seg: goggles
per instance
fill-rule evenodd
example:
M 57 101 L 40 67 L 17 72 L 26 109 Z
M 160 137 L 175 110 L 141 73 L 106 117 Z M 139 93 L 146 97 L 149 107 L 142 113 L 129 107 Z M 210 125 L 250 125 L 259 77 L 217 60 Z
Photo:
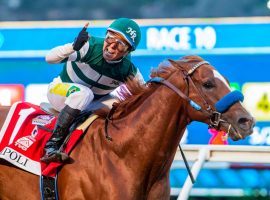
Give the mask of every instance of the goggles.
M 128 45 L 121 40 L 117 38 L 116 37 L 116 36 L 108 32 L 105 38 L 105 41 L 109 44 L 116 43 L 118 51 L 121 52 L 122 52 L 126 51 L 129 47 Z

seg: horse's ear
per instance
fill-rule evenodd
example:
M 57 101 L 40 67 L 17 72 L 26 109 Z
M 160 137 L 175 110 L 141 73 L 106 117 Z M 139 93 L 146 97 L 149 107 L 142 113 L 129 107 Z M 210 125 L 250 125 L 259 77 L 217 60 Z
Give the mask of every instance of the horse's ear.
M 175 67 L 183 69 L 183 68 L 180 64 L 175 61 L 171 59 L 168 59 L 169 62 Z
M 174 66 L 178 66 L 178 65 L 174 60 L 170 59 L 167 60 Z

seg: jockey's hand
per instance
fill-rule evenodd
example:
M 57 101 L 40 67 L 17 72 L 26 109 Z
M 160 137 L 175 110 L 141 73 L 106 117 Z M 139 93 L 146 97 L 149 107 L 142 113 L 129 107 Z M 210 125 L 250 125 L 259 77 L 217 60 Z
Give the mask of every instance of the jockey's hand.
M 86 31 L 89 24 L 90 23 L 86 23 L 85 25 L 78 35 L 75 39 L 74 43 L 73 44 L 73 48 L 75 51 L 79 51 L 88 40 L 89 38 L 88 32 Z

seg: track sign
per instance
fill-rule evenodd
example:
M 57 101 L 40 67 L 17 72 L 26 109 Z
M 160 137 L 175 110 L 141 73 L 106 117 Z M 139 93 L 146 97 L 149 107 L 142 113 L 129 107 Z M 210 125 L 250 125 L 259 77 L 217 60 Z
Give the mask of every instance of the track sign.
M 251 112 L 251 114 L 255 117 L 257 121 L 270 121 L 270 82 L 265 82 L 263 83 L 247 83 L 243 85 L 243 93 L 245 97 L 245 98 L 244 102 L 243 102 L 246 109 Z

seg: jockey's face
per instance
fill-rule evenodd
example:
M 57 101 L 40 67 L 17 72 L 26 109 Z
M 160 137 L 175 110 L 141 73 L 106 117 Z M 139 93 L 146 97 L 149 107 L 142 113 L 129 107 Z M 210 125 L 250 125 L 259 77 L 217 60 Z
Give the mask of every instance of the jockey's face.
M 119 35 L 113 32 L 109 31 L 108 31 L 104 41 L 103 50 L 103 56 L 105 60 L 110 61 L 118 60 L 123 57 L 127 55 L 129 52 L 129 47 L 130 47 L 126 41 Z

